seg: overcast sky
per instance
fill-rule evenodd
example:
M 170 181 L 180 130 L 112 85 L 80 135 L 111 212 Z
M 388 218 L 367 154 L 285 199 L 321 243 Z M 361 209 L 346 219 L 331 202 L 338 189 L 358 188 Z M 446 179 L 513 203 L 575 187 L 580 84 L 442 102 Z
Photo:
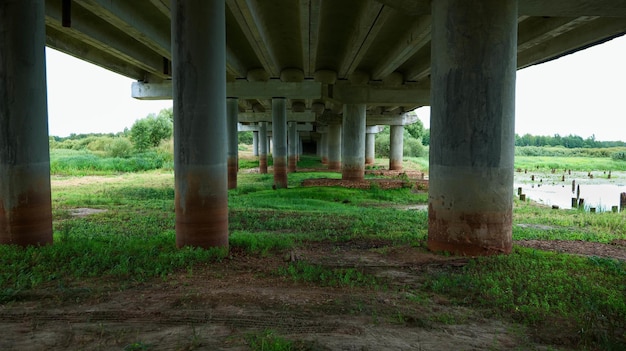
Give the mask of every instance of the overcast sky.
M 574 134 L 585 138 L 595 134 L 597 140 L 626 140 L 626 36 L 553 61 L 518 71 L 516 93 L 516 133 L 521 135 L 528 133 L 535 135 Z M 135 120 L 172 106 L 172 101 L 141 101 L 131 98 L 131 79 L 124 77 L 51 49 L 46 49 L 47 69 L 49 129 L 50 135 L 67 136 L 72 133 L 115 133 L 131 127 Z M 429 108 L 422 108 L 417 111 L 425 126 L 429 127 Z

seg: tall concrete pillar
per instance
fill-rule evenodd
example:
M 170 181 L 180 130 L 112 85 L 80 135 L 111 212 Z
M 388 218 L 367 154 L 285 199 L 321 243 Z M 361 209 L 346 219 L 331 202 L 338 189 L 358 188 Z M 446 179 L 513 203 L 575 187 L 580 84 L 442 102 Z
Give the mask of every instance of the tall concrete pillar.
M 328 169 L 331 170 L 337 171 L 341 170 L 341 154 L 342 156 L 341 148 L 342 124 L 331 124 L 328 126 L 327 141 Z
M 226 105 L 225 46 L 225 3 L 221 1 L 193 1 L 173 0 L 171 4 L 172 14 L 172 44 L 174 127 L 176 234 L 176 246 L 219 247 L 228 247 L 227 169 L 226 155 L 227 151 Z
M 327 132 L 325 133 L 321 133 L 320 136 L 317 147 L 318 147 L 320 153 L 321 163 L 324 164 L 328 164 L 328 134 Z
M 259 154 L 259 132 L 257 131 L 253 131 L 253 156 L 258 156 Z
M 346 180 L 359 181 L 364 179 L 365 149 L 366 109 L 365 104 L 345 104 L 343 111 L 342 148 L 342 179 Z
M 43 0 L 15 0 L 0 3 L 0 244 L 11 244 L 23 246 L 51 244 L 53 240 L 52 233 L 52 224 L 49 143 L 48 138 L 45 49 L 45 5 Z
M 291 120 L 288 124 L 288 172 L 296 172 L 299 149 L 299 141 L 297 129 L 297 122 Z
M 480 5 L 464 0 L 440 0 L 432 2 L 432 91 L 430 163 L 428 248 L 437 251 L 446 251 L 462 255 L 484 255 L 510 252 L 512 247 L 512 223 L 514 136 L 514 123 L 517 29 L 517 0 L 481 0 Z
M 400 125 L 390 125 L 390 147 L 389 170 L 402 170 L 403 148 L 403 140 L 404 126 Z
M 272 98 L 272 129 L 273 151 L 272 151 L 274 175 L 274 186 L 277 188 L 287 188 L 287 130 L 286 107 L 286 98 Z
M 259 133 L 258 131 L 259 137 L 259 173 L 264 174 L 268 174 L 268 162 L 267 158 L 268 152 L 268 145 L 267 126 L 267 122 L 259 122 Z
M 375 158 L 375 142 L 376 134 L 368 131 L 366 134 L 365 156 L 365 164 L 368 165 L 374 164 Z M 368 127 L 368 129 L 369 129 L 373 127 Z
M 227 159 L 228 177 L 228 189 L 235 189 L 237 185 L 238 159 L 238 98 L 227 98 L 227 129 L 228 149 L 227 153 L 228 155 Z

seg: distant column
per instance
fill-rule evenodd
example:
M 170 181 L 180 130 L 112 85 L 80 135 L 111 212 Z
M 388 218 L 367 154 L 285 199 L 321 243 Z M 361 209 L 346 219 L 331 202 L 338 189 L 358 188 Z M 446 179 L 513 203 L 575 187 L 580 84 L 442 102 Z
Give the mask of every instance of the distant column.
M 227 164 L 228 172 L 228 189 L 235 189 L 237 186 L 238 158 L 238 98 L 227 98 L 227 116 L 228 150 Z
M 253 156 L 258 156 L 259 154 L 259 132 L 257 131 L 253 131 Z
M 288 124 L 288 172 L 296 172 L 298 156 L 298 152 L 299 144 L 297 129 L 297 122 L 293 121 L 289 121 Z
M 228 247 L 227 164 L 226 90 L 225 61 L 226 36 L 225 25 L 225 1 L 190 1 L 172 0 L 171 5 L 173 85 L 175 173 L 176 243 L 178 247 L 186 246 L 209 247 Z
M 345 104 L 343 112 L 342 147 L 342 179 L 346 180 L 359 181 L 364 179 L 365 150 L 366 108 L 365 104 Z
M 321 136 L 319 141 L 318 148 L 320 148 L 320 155 L 322 164 L 328 164 L 328 134 L 327 132 L 325 133 L 321 133 Z
M 22 0 L 18 1 L 4 1 L 0 6 L 0 244 L 7 244 L 24 246 L 52 244 L 52 224 L 49 146 L 48 138 L 45 47 L 45 5 L 43 0 Z
M 366 165 L 370 165 L 374 164 L 375 160 L 375 142 L 376 134 L 371 132 L 367 132 L 366 135 L 365 157 L 365 163 Z M 369 129 L 373 127 L 368 127 L 368 129 Z
M 259 133 L 258 131 L 259 139 L 259 173 L 264 174 L 268 174 L 268 162 L 267 158 L 268 152 L 268 147 L 269 141 L 268 143 L 267 128 L 267 122 L 259 122 Z
M 480 5 L 466 0 L 440 0 L 432 2 L 431 119 L 428 247 L 432 250 L 472 256 L 511 252 L 512 247 L 512 231 L 515 87 L 517 52 L 517 0 L 481 0 Z
M 272 98 L 272 128 L 273 150 L 272 155 L 273 159 L 274 179 L 274 185 L 278 188 L 287 188 L 287 133 L 286 104 L 286 98 Z
M 337 171 L 341 170 L 341 142 L 342 128 L 341 124 L 332 124 L 328 126 L 327 144 L 328 164 L 328 169 L 331 170 Z
M 403 148 L 403 140 L 404 126 L 400 125 L 391 125 L 390 128 L 390 147 L 389 170 L 402 170 Z

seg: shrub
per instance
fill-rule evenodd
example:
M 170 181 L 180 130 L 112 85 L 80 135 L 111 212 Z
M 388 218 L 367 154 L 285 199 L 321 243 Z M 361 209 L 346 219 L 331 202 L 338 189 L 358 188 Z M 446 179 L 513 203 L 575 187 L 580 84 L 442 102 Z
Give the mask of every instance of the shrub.
M 115 157 L 124 158 L 130 157 L 133 147 L 131 141 L 124 137 L 119 137 L 113 139 L 110 143 L 105 146 L 105 150 L 107 154 L 107 156 L 111 157 Z
M 620 152 L 616 152 L 611 155 L 611 158 L 618 161 L 626 161 L 626 152 L 622 152 L 624 151 Z

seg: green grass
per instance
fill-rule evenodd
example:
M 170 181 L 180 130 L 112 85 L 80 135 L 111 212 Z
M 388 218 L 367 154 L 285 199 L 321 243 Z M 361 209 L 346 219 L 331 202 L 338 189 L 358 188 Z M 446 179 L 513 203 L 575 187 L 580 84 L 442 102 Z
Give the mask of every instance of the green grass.
M 227 254 L 224 250 L 176 249 L 174 236 L 174 178 L 171 171 L 154 170 L 138 173 L 106 173 L 96 177 L 53 175 L 54 245 L 36 248 L 0 247 L 0 305 L 19 300 L 31 290 L 44 286 L 62 296 L 77 280 L 85 281 L 86 290 L 102 281 L 114 282 L 119 289 L 152 279 L 167 279 L 173 273 L 220 263 Z M 626 268 L 624 262 L 594 257 L 588 258 L 516 247 L 511 255 L 473 259 L 463 268 L 443 266 L 423 271 L 421 284 L 398 287 L 417 306 L 426 306 L 436 297 L 455 305 L 473 309 L 481 317 L 512 321 L 530 329 L 532 335 L 545 336 L 557 327 L 573 338 L 569 345 L 581 345 L 590 349 L 618 349 L 625 347 L 626 295 Z M 405 210 L 409 206 L 427 203 L 427 194 L 414 193 L 411 188 L 384 190 L 374 186 L 368 189 L 348 189 L 336 187 L 301 187 L 302 180 L 318 177 L 339 178 L 339 173 L 319 171 L 289 173 L 289 189 L 272 190 L 273 175 L 239 173 L 238 188 L 228 191 L 230 248 L 244 254 L 265 257 L 283 256 L 292 250 L 321 242 L 331 247 L 339 243 L 377 242 L 382 254 L 397 246 L 424 246 L 427 236 L 427 211 Z M 513 239 L 578 240 L 608 243 L 616 239 L 626 239 L 626 214 L 559 211 L 515 200 Z M 298 261 L 284 266 L 274 272 L 286 282 L 339 289 L 360 289 L 376 294 L 389 283 L 354 267 L 331 267 Z M 248 343 L 251 348 L 264 350 L 299 349 L 297 345 L 268 331 L 250 336 Z M 443 311 L 439 317 L 425 319 L 444 324 L 460 323 L 465 317 Z M 82 207 L 98 208 L 106 211 L 82 218 L 73 216 L 71 210 Z M 401 323 L 412 314 L 395 310 L 395 318 Z M 304 163 L 315 167 L 315 158 L 303 158 Z M 546 167 L 545 160 L 537 159 L 531 164 Z M 132 347 L 143 347 L 141 342 Z
M 562 170 L 566 169 L 574 171 L 610 171 L 626 171 L 626 162 L 612 159 L 611 157 L 597 157 L 555 156 L 515 156 L 515 168 L 533 170 L 548 170 L 553 169 Z
M 487 257 L 472 260 L 460 272 L 443 272 L 433 275 L 425 286 L 432 292 L 445 295 L 458 305 L 483 307 L 501 318 L 512 319 L 534 328 L 560 328 L 560 334 L 565 330 L 572 335 L 579 335 L 583 343 L 594 344 L 599 343 L 607 346 L 626 347 L 626 339 L 623 339 L 626 326 L 626 263 L 611 259 L 605 259 L 594 257 L 586 258 L 516 247 L 511 255 Z

